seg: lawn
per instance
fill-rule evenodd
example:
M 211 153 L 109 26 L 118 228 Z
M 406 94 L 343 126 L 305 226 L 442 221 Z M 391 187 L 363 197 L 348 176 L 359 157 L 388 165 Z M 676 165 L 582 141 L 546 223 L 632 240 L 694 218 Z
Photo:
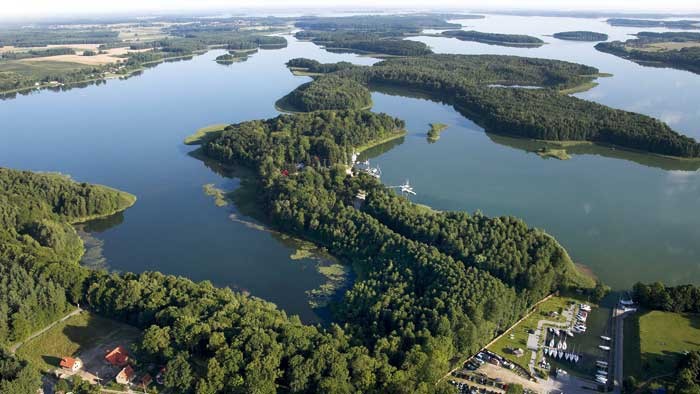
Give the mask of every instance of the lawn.
M 673 371 L 679 358 L 684 351 L 700 350 L 700 315 L 655 311 L 642 313 L 625 319 L 625 359 L 624 364 L 625 374 L 632 374 L 640 378 L 648 378 L 669 373 Z
M 577 301 L 570 297 L 554 296 L 538 306 L 535 311 L 520 323 L 512 327 L 497 341 L 491 345 L 488 349 L 499 354 L 527 370 L 531 352 L 527 348 L 528 330 L 537 330 L 537 325 L 540 320 L 545 320 L 557 322 L 566 322 L 561 312 L 573 301 Z M 525 350 L 525 354 L 519 358 L 509 351 L 509 349 L 521 348 Z M 559 316 L 555 317 L 550 316 L 552 312 L 557 312 Z
M 42 335 L 26 343 L 18 349 L 17 354 L 42 370 L 52 370 L 58 367 L 61 357 L 68 356 L 80 356 L 81 352 L 100 345 L 104 341 L 117 338 L 123 339 L 124 342 L 131 341 L 139 337 L 140 333 L 136 328 L 108 319 L 102 318 L 88 312 L 84 312 L 58 324 Z

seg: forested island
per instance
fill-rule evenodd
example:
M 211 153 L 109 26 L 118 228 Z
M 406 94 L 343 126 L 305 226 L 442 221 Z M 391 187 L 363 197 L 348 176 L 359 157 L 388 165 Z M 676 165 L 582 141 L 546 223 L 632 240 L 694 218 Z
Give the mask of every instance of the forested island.
M 369 86 L 385 85 L 422 91 L 437 100 L 452 104 L 455 108 L 490 132 L 550 141 L 588 141 L 675 157 L 695 158 L 700 156 L 700 145 L 694 139 L 681 135 L 659 120 L 641 114 L 613 109 L 603 105 L 562 94 L 560 90 L 588 84 L 598 75 L 598 70 L 592 67 L 562 61 L 494 55 L 431 55 L 422 57 L 389 59 L 370 66 L 356 66 L 333 72 L 339 77 L 353 79 Z M 490 85 L 539 86 L 542 89 L 495 88 Z M 294 60 L 292 64 L 302 64 L 303 60 Z M 315 66 L 317 70 L 335 68 Z
M 568 31 L 566 32 L 559 32 L 554 34 L 553 37 L 561 40 L 580 41 L 588 41 L 592 42 L 601 41 L 608 41 L 608 36 L 607 34 L 589 31 Z
M 458 24 L 447 22 L 446 17 L 463 19 L 480 18 L 483 16 L 467 15 L 413 14 L 411 15 L 365 15 L 345 17 L 328 17 L 302 18 L 296 22 L 295 26 L 303 29 L 294 35 L 301 40 L 309 40 L 330 50 L 339 51 L 347 51 L 366 54 L 398 56 L 419 56 L 432 53 L 425 43 L 415 41 L 405 40 L 406 37 L 418 35 L 425 29 L 454 29 L 462 26 Z
M 635 27 L 649 28 L 647 27 L 660 27 L 678 29 L 700 29 L 700 20 L 680 20 L 642 19 L 620 18 L 611 18 L 606 21 L 612 26 Z
M 440 123 L 431 123 L 430 128 L 427 134 L 427 138 L 428 142 L 433 143 L 440 139 L 440 134 L 448 127 L 446 124 Z
M 371 95 L 368 89 L 360 83 L 354 80 L 340 77 L 333 75 L 324 75 L 311 82 L 303 84 L 277 102 L 277 107 L 283 110 L 306 112 L 320 110 L 343 109 L 350 109 L 354 110 L 370 108 L 372 104 Z
M 669 67 L 685 70 L 700 74 L 700 33 L 690 32 L 666 32 L 662 33 L 650 32 L 639 32 L 636 39 L 631 39 L 624 42 L 618 41 L 597 44 L 595 48 L 600 51 L 612 54 L 646 66 Z
M 536 37 L 526 35 L 514 34 L 504 34 L 480 32 L 472 30 L 468 31 L 462 30 L 450 30 L 442 32 L 443 36 L 454 38 L 465 41 L 472 41 L 491 45 L 495 45 L 517 47 L 538 47 L 544 45 L 544 41 Z

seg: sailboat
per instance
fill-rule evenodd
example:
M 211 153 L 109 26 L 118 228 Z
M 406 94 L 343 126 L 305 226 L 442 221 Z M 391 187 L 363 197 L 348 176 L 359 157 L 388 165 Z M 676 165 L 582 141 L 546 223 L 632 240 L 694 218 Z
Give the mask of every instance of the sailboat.
M 550 348 L 553 348 L 555 346 L 555 342 L 553 337 L 550 341 L 550 345 L 549 343 Z
M 562 350 L 566 350 L 567 348 L 567 344 L 565 339 L 562 344 Z
M 563 358 L 564 352 L 561 350 L 559 350 L 558 353 L 558 357 L 559 359 Z

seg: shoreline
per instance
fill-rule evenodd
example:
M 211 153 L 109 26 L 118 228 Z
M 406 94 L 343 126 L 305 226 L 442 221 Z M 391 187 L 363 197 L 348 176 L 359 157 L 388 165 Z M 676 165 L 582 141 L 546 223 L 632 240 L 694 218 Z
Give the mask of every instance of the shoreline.
M 120 193 L 120 197 L 123 197 L 129 200 L 127 205 L 121 207 L 115 210 L 106 213 L 100 214 L 90 215 L 74 219 L 67 223 L 73 226 L 86 223 L 87 222 L 108 217 L 124 211 L 134 206 L 137 201 L 138 200 L 136 196 L 127 192 L 117 190 L 106 186 L 101 186 Z

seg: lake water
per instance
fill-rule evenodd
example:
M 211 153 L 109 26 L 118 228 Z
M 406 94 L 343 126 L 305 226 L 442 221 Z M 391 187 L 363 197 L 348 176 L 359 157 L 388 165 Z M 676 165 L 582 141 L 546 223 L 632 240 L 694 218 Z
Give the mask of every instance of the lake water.
M 43 91 L 0 102 L 1 135 L 0 166 L 66 173 L 81 181 L 106 184 L 138 195 L 138 203 L 123 214 L 86 226 L 92 257 L 101 255 L 110 269 L 125 271 L 157 270 L 247 291 L 309 321 L 320 321 L 319 314 L 310 308 L 306 293 L 326 281 L 316 268 L 328 259 L 291 259 L 298 245 L 250 224 L 235 206 L 216 207 L 212 197 L 203 194 L 202 185 L 212 183 L 228 192 L 240 186 L 239 177 L 222 175 L 188 154 L 194 149 L 182 144 L 183 138 L 201 126 L 276 116 L 275 101 L 309 78 L 292 76 L 283 64 L 290 58 L 304 56 L 328 63 L 343 60 L 369 65 L 377 60 L 349 54 L 331 54 L 307 42 L 298 42 L 288 36 L 289 48 L 259 52 L 245 62 L 223 67 L 212 60 L 222 51 L 213 51 L 192 60 L 162 64 L 128 80 L 111 80 L 103 85 L 58 92 Z M 401 144 L 393 143 L 391 150 L 368 152 L 381 167 L 385 184 L 398 185 L 408 178 L 419 194 L 412 200 L 443 210 L 481 210 L 490 215 L 515 215 L 557 237 L 577 263 L 586 264 L 600 279 L 618 289 L 639 281 L 661 280 L 671 284 L 700 282 L 700 174 L 690 166 L 674 161 L 604 149 L 578 149 L 568 161 L 539 158 L 527 141 L 489 135 L 449 106 L 419 98 L 374 91 L 374 109 L 406 119 L 409 133 Z M 563 59 L 592 65 L 615 76 L 599 80 L 600 85 L 580 97 L 662 118 L 679 131 L 700 138 L 700 76 L 688 72 L 645 67 L 593 50 L 593 44 L 561 41 L 545 36 L 563 30 L 592 30 L 606 32 L 616 40 L 643 29 L 613 28 L 596 19 L 489 16 L 483 20 L 464 20 L 467 29 L 537 35 L 549 43 L 538 49 L 505 48 L 436 37 L 417 37 L 441 53 L 500 53 Z M 438 142 L 429 145 L 424 136 L 433 121 L 449 124 Z

